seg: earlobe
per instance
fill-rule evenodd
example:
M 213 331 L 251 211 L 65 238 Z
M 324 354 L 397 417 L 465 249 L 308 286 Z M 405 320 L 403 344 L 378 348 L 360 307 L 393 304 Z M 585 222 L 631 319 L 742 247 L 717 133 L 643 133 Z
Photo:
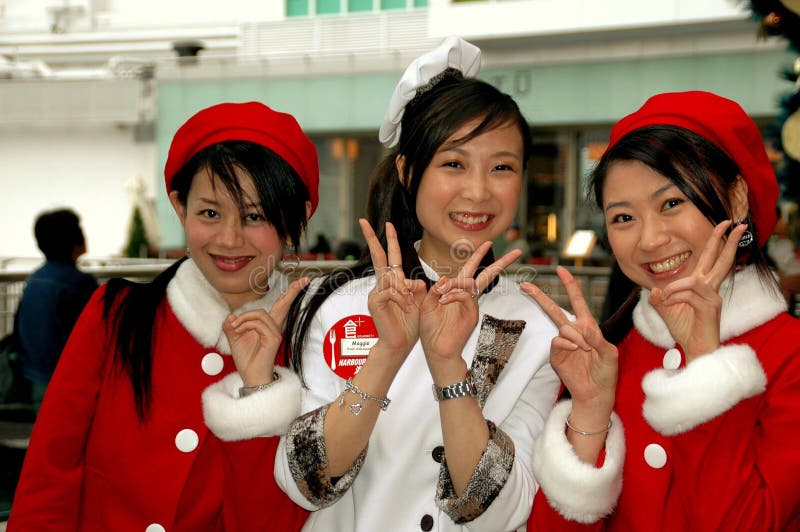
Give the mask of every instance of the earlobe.
M 310 201 L 306 201 L 305 204 L 306 216 L 306 220 L 307 220 L 311 217 L 312 211 L 312 204 Z
M 405 157 L 398 154 L 395 159 L 395 167 L 398 175 L 398 179 L 403 187 L 406 186 L 404 182 L 404 177 Z
M 749 204 L 748 193 L 749 189 L 747 183 L 743 177 L 739 175 L 731 189 L 730 198 L 732 213 L 735 221 L 746 220 L 748 216 L 749 208 Z
M 174 190 L 169 193 L 169 199 L 172 206 L 179 218 L 182 225 L 185 225 L 186 217 L 187 210 L 185 205 L 179 201 L 178 192 Z

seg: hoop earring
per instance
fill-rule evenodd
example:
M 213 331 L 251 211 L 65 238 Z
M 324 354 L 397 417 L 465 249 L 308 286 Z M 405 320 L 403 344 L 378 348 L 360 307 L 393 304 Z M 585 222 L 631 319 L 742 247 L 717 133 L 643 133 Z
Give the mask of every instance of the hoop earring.
M 751 231 L 748 228 L 742 235 L 737 245 L 740 249 L 748 246 L 754 241 L 754 237 Z M 745 222 L 740 220 L 733 227 L 743 224 Z
M 285 272 L 290 273 L 296 269 L 299 265 L 300 260 L 298 255 L 296 254 L 296 250 L 294 246 L 284 246 L 284 252 L 280 262 L 279 263 L 279 268 Z

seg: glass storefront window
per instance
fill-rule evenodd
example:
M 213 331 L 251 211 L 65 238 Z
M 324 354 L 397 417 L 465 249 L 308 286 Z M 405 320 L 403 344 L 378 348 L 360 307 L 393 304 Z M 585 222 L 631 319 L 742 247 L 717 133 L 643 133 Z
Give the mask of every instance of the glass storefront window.
M 337 136 L 312 136 L 318 155 L 320 170 L 319 196 L 320 202 L 316 212 L 309 222 L 306 233 L 308 245 L 303 247 L 302 252 L 315 243 L 321 234 L 332 244 L 334 255 L 343 247 L 363 246 L 364 242 L 357 220 L 366 215 L 366 203 L 369 184 L 372 173 L 384 156 L 384 150 L 375 135 L 355 135 L 349 134 Z
M 316 14 L 336 14 L 340 13 L 340 0 L 316 0 Z
M 564 133 L 552 130 L 535 130 L 533 134 L 533 152 L 528 166 L 527 191 L 522 208 L 527 215 L 524 226 L 526 235 L 531 247 L 531 255 L 534 262 L 557 262 L 561 243 L 563 239 L 562 234 L 563 212 L 565 204 L 565 185 L 568 173 L 569 144 Z
M 309 0 L 287 0 L 286 5 L 286 15 L 291 17 L 292 16 L 305 16 L 309 15 Z
M 373 0 L 348 0 L 348 12 L 365 12 L 372 11 L 373 7 Z

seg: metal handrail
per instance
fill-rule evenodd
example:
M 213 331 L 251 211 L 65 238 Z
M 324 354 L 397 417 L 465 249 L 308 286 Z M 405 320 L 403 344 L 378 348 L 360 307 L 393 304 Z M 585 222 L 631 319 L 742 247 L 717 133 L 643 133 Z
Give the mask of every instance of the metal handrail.
M 125 278 L 145 282 L 150 280 L 175 262 L 159 259 L 140 260 L 116 259 L 101 260 L 100 259 L 82 261 L 79 265 L 81 271 L 93 274 L 101 284 L 112 278 Z M 8 333 L 13 326 L 13 315 L 23 290 L 25 280 L 39 265 L 32 262 L 28 266 L 15 269 L 0 269 L 0 338 Z M 556 265 L 513 264 L 506 269 L 506 273 L 515 282 L 529 281 L 539 285 L 562 307 L 569 309 L 569 300 L 563 287 L 555 272 Z M 567 266 L 567 268 L 582 284 L 587 301 L 594 315 L 599 317 L 605 297 L 610 269 L 606 267 L 579 267 Z M 287 273 L 294 278 L 305 275 L 314 276 L 352 265 L 352 261 L 301 261 L 296 267 Z

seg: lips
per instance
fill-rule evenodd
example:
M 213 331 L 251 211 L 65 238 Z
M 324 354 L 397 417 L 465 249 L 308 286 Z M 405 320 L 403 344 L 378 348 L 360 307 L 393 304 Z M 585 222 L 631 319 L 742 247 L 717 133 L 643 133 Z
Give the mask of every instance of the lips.
M 221 270 L 228 272 L 235 272 L 240 270 L 247 266 L 253 259 L 253 256 L 237 256 L 235 257 L 210 254 L 211 257 L 216 266 Z
M 677 255 L 675 255 L 661 261 L 649 263 L 647 265 L 651 272 L 658 274 L 665 273 L 676 269 L 682 265 L 691 255 L 691 251 L 687 251 Z
M 489 214 L 483 213 L 457 212 L 450 212 L 449 216 L 455 225 L 462 229 L 470 231 L 477 231 L 482 230 L 488 227 L 494 216 Z

